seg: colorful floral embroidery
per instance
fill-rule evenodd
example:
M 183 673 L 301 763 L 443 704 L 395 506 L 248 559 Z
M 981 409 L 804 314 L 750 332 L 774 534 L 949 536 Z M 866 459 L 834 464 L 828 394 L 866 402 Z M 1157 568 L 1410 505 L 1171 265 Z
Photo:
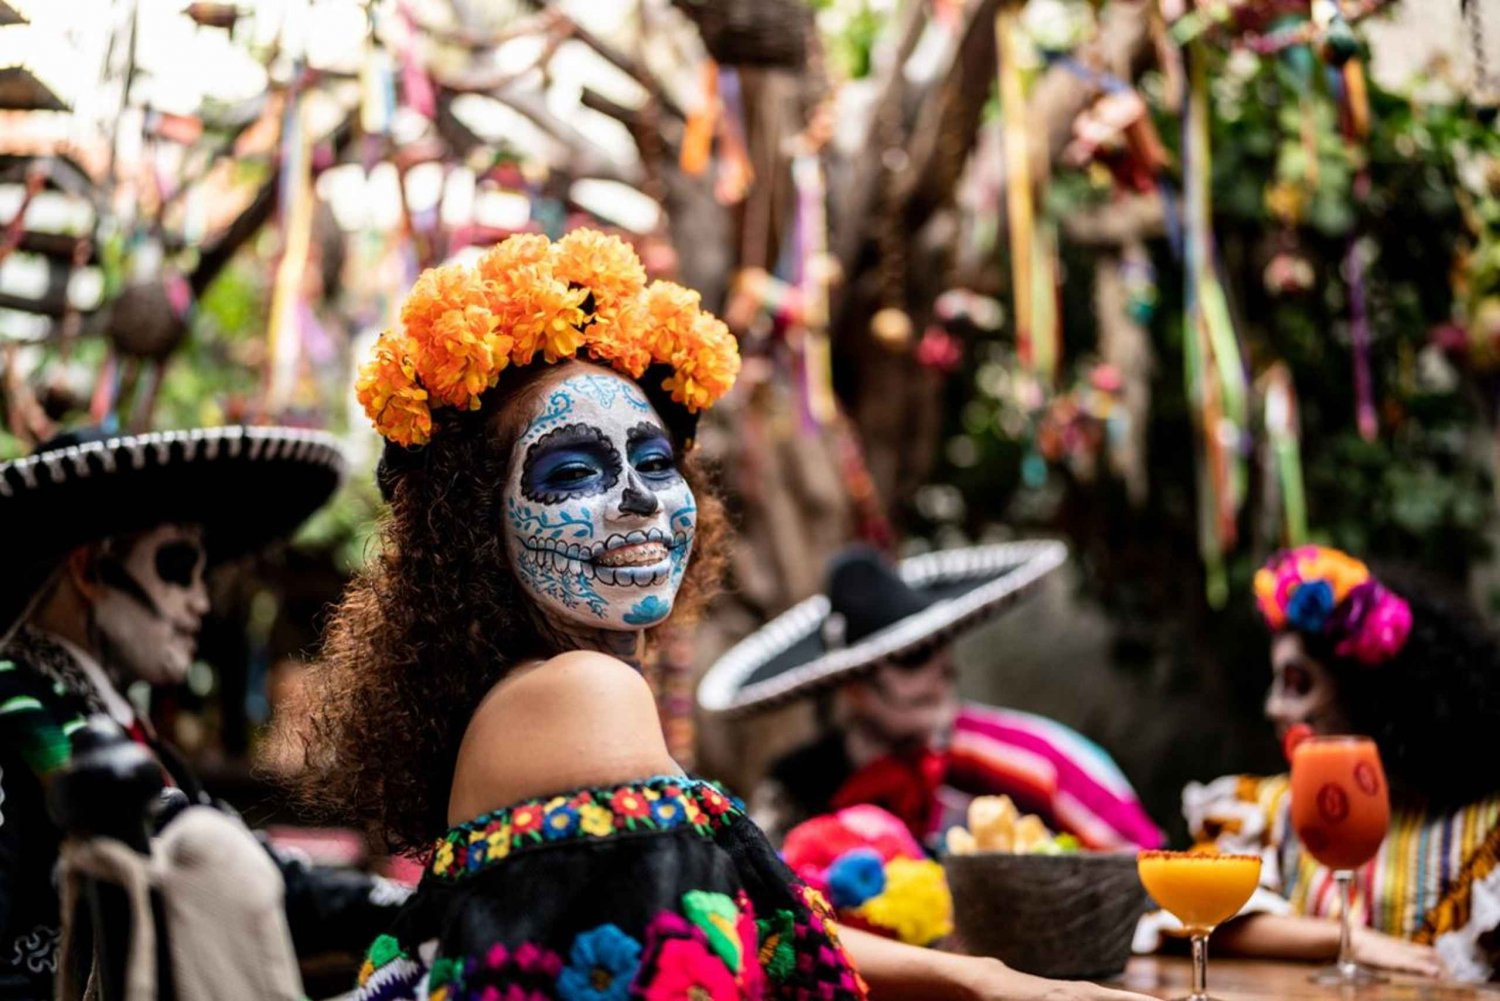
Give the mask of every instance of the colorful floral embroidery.
M 709 947 L 703 933 L 675 914 L 663 913 L 655 918 L 647 931 L 647 959 L 642 969 L 638 993 L 646 1001 L 736 1001 L 740 997 L 739 986 L 733 973 Z
M 617 815 L 630 820 L 642 819 L 648 817 L 650 813 L 650 808 L 648 802 L 640 791 L 630 788 L 624 788 L 614 793 L 610 799 L 610 805 Z
M 626 1001 L 639 966 L 642 948 L 640 943 L 613 924 L 605 924 L 579 935 L 574 941 L 570 950 L 568 966 L 563 969 L 557 980 L 557 989 L 562 1001 Z
M 740 913 L 734 901 L 725 894 L 705 891 L 690 891 L 682 897 L 683 910 L 688 919 L 702 931 L 710 946 L 734 973 L 740 972 L 743 959 L 737 924 Z
M 580 827 L 583 832 L 594 837 L 606 837 L 614 832 L 614 814 L 606 808 L 594 803 L 586 803 L 580 807 Z
M 583 790 L 564 796 L 528 801 L 484 816 L 454 829 L 436 844 L 431 865 L 433 876 L 453 878 L 478 871 L 529 847 L 575 839 L 597 839 L 626 834 L 670 830 L 687 825 L 704 837 L 744 815 L 744 806 L 710 783 L 676 777 L 662 777 L 611 789 Z
M 529 804 L 518 807 L 511 812 L 511 822 L 515 836 L 521 836 L 535 834 L 541 830 L 543 819 L 542 807 L 538 804 Z
M 776 910 L 770 917 L 756 922 L 759 944 L 759 964 L 772 981 L 779 983 L 789 978 L 795 969 L 796 953 L 794 946 L 795 917 L 791 910 Z
M 571 805 L 564 801 L 553 805 L 549 804 L 549 808 L 545 814 L 543 827 L 545 837 L 549 840 L 562 840 L 575 834 L 579 827 L 580 819 L 579 808 Z

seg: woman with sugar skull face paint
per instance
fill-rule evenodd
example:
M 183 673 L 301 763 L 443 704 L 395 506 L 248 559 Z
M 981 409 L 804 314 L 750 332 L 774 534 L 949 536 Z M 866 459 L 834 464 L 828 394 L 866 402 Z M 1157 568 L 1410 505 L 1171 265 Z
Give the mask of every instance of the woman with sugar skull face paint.
M 359 397 L 387 442 L 378 479 L 391 505 L 379 553 L 346 594 L 310 683 L 314 726 L 304 793 L 308 806 L 372 826 L 391 848 L 426 854 L 428 876 L 391 932 L 375 941 L 357 998 L 540 996 L 565 999 L 865 997 L 865 981 L 913 996 L 1129 999 L 1133 995 L 1035 980 L 988 961 L 915 950 L 849 930 L 841 938 L 826 902 L 787 871 L 736 799 L 716 785 L 684 775 L 667 754 L 653 695 L 638 668 L 652 628 L 696 614 L 722 566 L 723 515 L 695 463 L 690 443 L 697 416 L 729 390 L 740 364 L 734 338 L 683 288 L 646 279 L 635 253 L 617 239 L 580 229 L 554 244 L 542 237 L 516 236 L 486 253 L 473 269 L 451 264 L 424 274 L 359 379 Z
M 1500 718 L 1500 646 L 1463 597 L 1446 594 L 1449 588 L 1411 572 L 1377 578 L 1364 563 L 1336 550 L 1309 545 L 1279 553 L 1256 575 L 1257 608 L 1270 630 L 1270 685 L 1263 709 L 1278 738 L 1288 749 L 1304 736 L 1358 734 L 1374 738 L 1390 781 L 1391 829 L 1374 860 L 1354 876 L 1355 954 L 1360 962 L 1396 970 L 1483 980 L 1494 978 L 1500 955 L 1489 943 L 1497 927 L 1492 906 L 1500 897 L 1500 772 L 1487 764 Z M 1289 824 L 1289 780 L 1286 774 L 1271 777 L 1229 776 L 1205 785 L 1191 784 L 1184 793 L 1185 812 L 1196 837 L 1230 850 L 1263 854 L 1263 886 L 1243 919 L 1219 932 L 1220 947 L 1255 955 L 1331 959 L 1338 949 L 1338 900 L 1332 873 L 1303 851 Z

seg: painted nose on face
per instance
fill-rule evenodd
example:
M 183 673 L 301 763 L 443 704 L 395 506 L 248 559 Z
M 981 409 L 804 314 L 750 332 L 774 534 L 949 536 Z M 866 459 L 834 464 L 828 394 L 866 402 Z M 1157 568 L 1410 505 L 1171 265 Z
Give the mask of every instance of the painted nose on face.
M 660 505 L 656 494 L 647 487 L 632 470 L 628 475 L 627 483 L 622 493 L 619 506 L 621 513 L 642 516 L 650 516 L 657 513 Z

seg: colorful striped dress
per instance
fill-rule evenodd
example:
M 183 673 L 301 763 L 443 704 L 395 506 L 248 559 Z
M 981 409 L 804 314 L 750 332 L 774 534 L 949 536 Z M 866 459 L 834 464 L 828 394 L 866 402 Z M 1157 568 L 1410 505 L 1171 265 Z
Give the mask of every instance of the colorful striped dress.
M 962 822 L 962 812 L 976 795 L 1009 794 L 1021 809 L 1041 815 L 1053 829 L 1071 832 L 1088 849 L 1159 848 L 1163 835 L 1144 809 L 1128 779 L 1105 750 L 1076 731 L 1049 718 L 1017 710 L 966 702 L 957 715 L 948 752 L 943 827 Z
M 1500 800 L 1499 793 L 1449 813 L 1433 813 L 1393 804 L 1389 833 L 1375 857 L 1354 875 L 1354 919 L 1384 933 L 1434 945 L 1451 975 L 1466 981 L 1491 980 L 1498 957 L 1480 944 L 1500 921 Z M 1289 775 L 1269 777 L 1229 776 L 1206 785 L 1190 784 L 1184 792 L 1184 811 L 1195 838 L 1228 851 L 1262 854 L 1262 890 L 1246 910 L 1337 918 L 1340 905 L 1333 873 L 1305 852 L 1290 824 Z

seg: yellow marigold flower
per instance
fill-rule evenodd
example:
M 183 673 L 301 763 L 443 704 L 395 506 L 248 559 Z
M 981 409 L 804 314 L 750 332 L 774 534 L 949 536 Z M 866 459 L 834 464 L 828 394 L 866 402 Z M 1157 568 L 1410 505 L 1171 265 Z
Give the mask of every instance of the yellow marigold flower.
M 951 933 L 953 929 L 951 896 L 940 864 L 928 859 L 895 858 L 886 864 L 886 886 L 882 893 L 861 905 L 856 912 L 874 924 L 893 930 L 902 941 L 914 945 L 927 945 Z
M 579 807 L 580 827 L 585 833 L 595 837 L 604 837 L 610 835 L 614 828 L 614 820 L 612 812 L 608 809 L 596 803 L 586 803 Z
M 415 346 L 408 337 L 388 330 L 378 338 L 373 357 L 361 369 L 356 385 L 356 397 L 379 433 L 387 439 L 408 447 L 427 443 L 432 430 L 432 421 L 427 392 L 418 384 L 412 356 Z
M 639 294 L 645 288 L 646 272 L 632 247 L 617 237 L 589 229 L 575 229 L 561 238 L 552 248 L 554 275 L 563 282 L 586 287 L 593 293 L 596 309 L 608 310 Z

